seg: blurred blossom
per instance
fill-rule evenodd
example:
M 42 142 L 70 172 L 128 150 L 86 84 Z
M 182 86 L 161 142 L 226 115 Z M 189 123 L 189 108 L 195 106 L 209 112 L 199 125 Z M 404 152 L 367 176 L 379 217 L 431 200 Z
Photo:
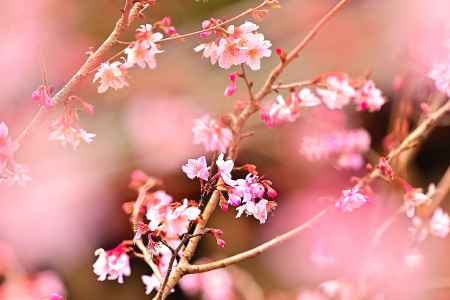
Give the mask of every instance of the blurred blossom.
M 223 300 L 232 299 L 233 293 L 233 279 L 229 273 L 224 269 L 218 269 L 205 273 L 185 275 L 180 281 L 180 285 L 183 291 L 189 296 L 201 295 L 201 299 L 206 300 Z
M 138 98 L 131 102 L 128 114 L 128 128 L 131 139 L 132 145 L 136 147 L 136 151 L 140 163 L 152 172 L 167 172 L 176 170 L 184 163 L 186 158 L 192 156 L 196 151 L 192 141 L 192 128 L 193 120 L 198 116 L 196 108 L 187 101 L 175 97 L 161 98 Z M 164 155 L 161 155 L 161 150 L 163 150 Z

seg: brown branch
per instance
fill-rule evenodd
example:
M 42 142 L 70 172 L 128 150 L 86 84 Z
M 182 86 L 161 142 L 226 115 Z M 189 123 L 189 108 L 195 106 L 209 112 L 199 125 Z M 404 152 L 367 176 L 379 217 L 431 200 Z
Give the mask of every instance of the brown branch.
M 108 53 L 118 42 L 119 38 L 123 32 L 127 29 L 129 25 L 137 16 L 142 4 L 138 2 L 134 4 L 132 0 L 125 0 L 125 4 L 121 16 L 117 22 L 114 29 L 106 39 L 94 53 L 88 57 L 88 58 L 85 62 L 75 74 L 56 94 L 53 99 L 57 103 L 64 101 L 78 86 L 82 82 L 84 78 L 88 77 L 91 71 L 97 69 L 105 60 Z
M 276 84 L 272 85 L 271 89 L 277 91 L 275 90 L 284 89 L 290 89 L 302 87 L 316 84 L 314 80 L 304 80 L 306 81 L 292 82 L 294 83 L 284 84 Z
M 214 262 L 197 265 L 191 265 L 187 266 L 185 271 L 189 274 L 207 272 L 216 269 L 226 267 L 228 266 L 256 256 L 282 243 L 283 242 L 292 238 L 298 234 L 309 228 L 317 221 L 327 213 L 331 207 L 329 207 L 322 210 L 317 214 L 304 223 L 285 233 L 252 249 L 224 259 L 219 260 Z

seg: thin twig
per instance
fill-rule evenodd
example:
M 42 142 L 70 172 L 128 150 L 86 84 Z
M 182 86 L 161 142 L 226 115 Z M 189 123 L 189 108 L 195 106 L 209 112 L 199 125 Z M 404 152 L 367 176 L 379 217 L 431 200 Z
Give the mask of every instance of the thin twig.
M 256 256 L 290 239 L 300 233 L 309 228 L 317 221 L 321 218 L 328 212 L 331 207 L 327 207 L 314 216 L 304 223 L 287 232 L 272 239 L 254 248 L 249 250 L 230 257 L 213 262 L 197 265 L 189 265 L 186 269 L 186 273 L 190 274 L 193 273 L 198 273 L 207 272 L 216 269 L 225 267 L 242 261 Z

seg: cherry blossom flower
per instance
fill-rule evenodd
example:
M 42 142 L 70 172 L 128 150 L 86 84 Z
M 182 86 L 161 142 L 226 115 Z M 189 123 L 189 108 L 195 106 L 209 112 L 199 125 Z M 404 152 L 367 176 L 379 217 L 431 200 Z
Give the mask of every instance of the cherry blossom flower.
M 230 129 L 224 126 L 216 120 L 211 118 L 207 115 L 199 119 L 195 120 L 194 126 L 192 130 L 194 137 L 194 144 L 202 144 L 207 152 L 215 151 L 226 152 L 227 149 L 232 139 L 232 133 Z
M 141 68 L 145 68 L 147 65 L 151 69 L 155 69 L 157 65 L 155 57 L 155 54 L 161 53 L 164 51 L 159 50 L 155 47 L 148 48 L 145 42 L 135 42 L 132 46 L 125 49 L 125 53 L 127 56 L 127 61 L 123 66 L 126 68 L 130 68 L 137 64 Z
M 152 25 L 150 24 L 144 24 L 139 27 L 136 31 L 137 31 L 136 38 L 138 42 L 142 42 L 146 48 L 158 49 L 156 43 L 160 41 L 164 37 L 163 34 L 158 32 L 154 33 L 152 31 Z
M 434 80 L 436 88 L 440 91 L 448 96 L 450 96 L 450 64 L 446 63 L 441 63 L 443 64 L 435 64 L 429 74 L 429 77 Z
M 428 191 L 425 195 L 422 190 L 423 189 L 413 189 L 409 192 L 405 194 L 405 201 L 406 215 L 410 218 L 414 218 L 415 214 L 416 207 L 423 205 L 429 202 L 434 195 L 436 190 L 436 186 L 434 184 L 430 184 L 428 187 Z
M 32 92 L 32 100 L 39 104 L 40 105 L 48 109 L 52 107 L 56 104 L 54 100 L 51 96 L 51 90 L 48 86 L 44 85 L 39 86 L 36 90 Z
M 9 130 L 7 124 L 1 121 L 0 126 L 0 173 L 8 164 L 9 163 L 14 161 L 14 154 L 17 150 L 19 146 L 17 143 L 13 142 L 13 141 L 9 135 Z
M 49 136 L 49 140 L 54 141 L 59 141 L 62 146 L 71 145 L 75 151 L 77 149 L 81 142 L 85 142 L 86 144 L 90 144 L 93 140 L 96 134 L 90 133 L 80 128 L 68 126 L 59 122 L 52 123 L 52 130 Z
M 445 213 L 441 208 L 437 208 L 439 209 L 436 209 L 430 221 L 430 233 L 436 236 L 441 238 L 445 238 L 448 234 L 450 230 L 450 219 L 447 213 Z
M 209 58 L 212 65 L 216 64 L 218 60 L 219 56 L 218 50 L 218 46 L 215 41 L 208 43 L 204 43 L 197 46 L 194 49 L 195 52 L 199 52 L 203 51 L 203 52 L 202 56 L 205 58 Z
M 110 280 L 116 280 L 120 283 L 124 283 L 124 276 L 131 276 L 131 271 L 129 263 L 129 256 L 126 254 L 125 249 L 122 245 L 120 245 L 112 250 L 106 251 L 101 248 L 96 250 L 95 255 L 99 257 L 93 266 L 95 275 L 98 275 L 98 280 L 103 281 L 107 279 Z
M 11 166 L 10 168 L 3 170 L 3 172 L 0 172 L 0 182 L 5 182 L 7 186 L 12 186 L 17 184 L 18 185 L 24 187 L 28 182 L 32 180 L 32 179 L 28 174 L 28 169 L 22 165 L 14 162 Z
M 335 207 L 344 212 L 350 212 L 354 210 L 355 209 L 359 208 L 368 202 L 368 197 L 363 194 L 360 191 L 358 187 L 353 187 L 352 189 L 344 190 L 340 199 L 337 201 Z
M 313 93 L 309 88 L 302 88 L 298 94 L 298 98 L 300 99 L 300 106 L 308 107 L 312 107 L 317 106 L 321 104 L 320 98 Z
M 64 103 L 64 112 L 62 116 L 51 124 L 50 129 L 49 140 L 59 141 L 62 146 L 71 145 L 75 151 L 82 141 L 86 143 L 86 144 L 90 144 L 93 140 L 96 135 L 88 132 L 79 126 L 78 104 L 85 112 L 92 113 L 93 109 L 91 105 L 79 98 L 76 98 L 71 101 Z
M 285 123 L 292 122 L 296 121 L 300 115 L 299 112 L 299 104 L 296 98 L 291 97 L 286 100 L 282 95 L 278 95 L 275 101 L 271 103 L 267 106 L 262 109 L 260 114 L 261 118 L 266 124 L 269 128 L 280 125 Z
M 188 226 L 190 222 L 196 220 L 199 216 L 201 212 L 199 208 L 195 206 L 188 206 L 188 201 L 189 200 L 185 199 L 182 205 L 174 209 L 169 210 L 167 214 L 166 221 L 167 236 L 170 238 L 176 238 L 181 235 L 188 232 Z
M 209 176 L 209 171 L 207 166 L 206 157 L 202 156 L 197 159 L 189 159 L 187 163 L 188 164 L 183 165 L 182 168 L 183 172 L 186 174 L 189 179 L 199 178 L 204 180 L 207 181 Z
M 264 40 L 264 34 L 251 34 L 246 36 L 246 58 L 245 62 L 253 71 L 260 70 L 261 66 L 260 62 L 263 57 L 271 57 L 272 51 L 268 49 L 272 46 L 271 42 L 267 40 Z
M 216 161 L 216 164 L 219 170 L 220 175 L 223 181 L 227 184 L 231 186 L 235 186 L 235 182 L 232 178 L 231 173 L 234 167 L 234 161 L 232 160 L 224 160 L 224 154 L 220 153 Z
M 169 206 L 173 201 L 172 197 L 163 191 L 156 191 L 151 196 L 147 198 L 146 205 L 147 212 L 146 213 L 146 218 L 150 221 L 149 225 L 149 229 L 152 231 L 156 230 L 159 225 L 165 220 L 167 215 L 169 211 Z
M 217 31 L 216 33 L 220 37 L 215 41 L 201 44 L 193 49 L 197 52 L 203 51 L 203 57 L 210 58 L 211 64 L 218 64 L 221 68 L 228 69 L 233 66 L 235 66 L 246 63 L 252 70 L 260 70 L 260 62 L 262 58 L 271 56 L 271 50 L 268 49 L 271 47 L 271 42 L 264 39 L 264 35 L 255 31 L 259 28 L 256 24 L 248 21 L 237 27 L 233 25 L 228 26 L 226 33 Z M 205 29 L 212 25 L 211 21 L 207 20 L 202 23 L 202 27 Z M 207 37 L 212 33 L 207 33 L 202 35 L 202 37 Z
M 96 74 L 94 76 L 93 82 L 100 80 L 100 84 L 98 88 L 98 93 L 102 93 L 106 92 L 109 88 L 113 88 L 115 91 L 128 85 L 125 75 L 125 71 L 124 68 L 120 62 L 117 61 L 112 63 L 102 63 Z
M 261 199 L 256 203 L 252 201 L 248 201 L 243 204 L 245 205 L 240 206 L 236 209 L 238 212 L 236 217 L 238 218 L 244 213 L 249 216 L 251 215 L 254 217 L 262 224 L 266 222 L 268 215 L 268 201 L 265 199 Z
M 317 93 L 321 96 L 323 103 L 330 109 L 341 109 L 350 102 L 351 98 L 355 96 L 356 92 L 353 87 L 349 83 L 348 78 L 344 77 L 340 78 L 336 76 L 330 76 L 326 79 L 327 89 L 317 89 Z
M 327 159 L 334 161 L 337 169 L 344 169 L 357 170 L 364 166 L 364 160 L 362 154 L 369 150 L 371 141 L 370 136 L 366 130 L 362 129 L 353 129 L 349 130 L 344 130 L 321 136 L 316 137 L 308 136 L 303 137 L 300 147 L 300 153 L 307 159 L 311 161 L 317 161 Z
M 373 81 L 371 80 L 367 80 L 359 90 L 358 88 L 355 98 L 355 102 L 358 106 L 358 110 L 367 110 L 371 112 L 379 111 L 386 101 L 382 95 L 381 90 L 377 89 Z
M 160 282 L 155 275 L 150 275 L 152 276 L 146 275 L 142 275 L 141 278 L 144 284 L 146 289 L 145 294 L 149 295 L 150 294 L 154 291 L 152 290 L 157 290 L 160 286 L 161 283 Z

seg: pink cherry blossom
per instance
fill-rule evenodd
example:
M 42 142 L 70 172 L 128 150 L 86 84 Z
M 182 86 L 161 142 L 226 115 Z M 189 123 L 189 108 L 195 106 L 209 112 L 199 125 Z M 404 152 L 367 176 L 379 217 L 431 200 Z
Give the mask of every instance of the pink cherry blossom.
M 352 189 L 344 190 L 341 197 L 336 203 L 336 208 L 344 212 L 351 212 L 355 209 L 359 208 L 368 202 L 368 197 L 363 194 L 360 191 L 358 187 L 353 187 Z
M 434 195 L 436 190 L 436 186 L 433 184 L 428 185 L 428 189 L 427 194 L 423 193 L 422 189 L 413 189 L 409 192 L 405 194 L 405 201 L 406 215 L 410 218 L 414 218 L 415 214 L 416 207 L 429 203 Z
M 188 206 L 188 202 L 186 198 L 182 205 L 174 209 L 169 210 L 167 214 L 166 221 L 167 236 L 170 238 L 176 238 L 181 235 L 188 232 L 188 226 L 191 221 L 196 220 L 199 216 L 201 212 L 199 208 L 195 206 Z
M 246 52 L 246 58 L 245 62 L 253 71 L 260 70 L 261 66 L 260 60 L 265 57 L 270 57 L 272 53 L 269 49 L 272 45 L 270 41 L 264 40 L 264 34 L 248 34 L 246 37 L 246 46 L 245 44 Z
M 442 63 L 440 64 L 435 64 L 429 74 L 429 77 L 434 80 L 436 88 L 440 91 L 448 96 L 450 96 L 450 64 L 446 63 Z
M 139 27 L 136 31 L 137 31 L 136 38 L 138 42 L 142 42 L 146 48 L 158 49 L 157 48 L 156 43 L 163 39 L 163 34 L 158 32 L 154 33 L 152 32 L 152 28 L 153 29 L 151 24 L 144 24 Z
M 353 87 L 351 87 L 347 78 L 345 77 L 340 78 L 336 76 L 329 76 L 326 81 L 327 87 L 329 88 L 325 89 L 321 88 L 317 89 L 317 93 L 320 95 L 323 102 L 329 109 L 341 109 L 350 102 L 351 98 L 355 96 L 356 92 Z
M 437 208 L 434 212 L 429 225 L 430 229 L 430 233 L 436 236 L 441 238 L 445 238 L 448 234 L 450 230 L 450 219 L 447 213 L 445 213 L 441 208 Z
M 183 165 L 182 168 L 183 172 L 186 174 L 189 179 L 199 178 L 204 180 L 207 181 L 209 176 L 209 172 L 205 156 L 202 156 L 197 159 L 189 159 L 187 164 Z
M 207 152 L 215 151 L 226 152 L 227 149 L 232 139 L 232 133 L 230 129 L 224 126 L 216 120 L 211 118 L 207 115 L 199 119 L 195 120 L 194 126 L 192 130 L 194 137 L 194 144 L 202 144 Z
M 362 154 L 369 150 L 371 141 L 370 136 L 366 130 L 362 129 L 351 129 L 349 130 L 344 130 L 316 137 L 312 136 L 307 136 L 303 137 L 300 147 L 300 151 L 305 158 L 312 161 L 317 161 L 326 159 L 330 159 L 334 162 L 337 169 L 344 169 L 357 170 L 364 166 L 364 160 Z
M 36 90 L 32 92 L 32 100 L 39 104 L 40 105 L 48 109 L 49 108 L 53 107 L 56 103 L 55 102 L 51 96 L 51 90 L 48 86 L 44 85 L 39 86 Z
M 98 280 L 103 281 L 107 279 L 110 280 L 116 280 L 120 283 L 124 283 L 124 276 L 131 276 L 131 271 L 129 263 L 129 256 L 127 255 L 123 246 L 119 244 L 119 246 L 111 250 L 107 251 L 101 248 L 96 250 L 95 255 L 99 257 L 93 266 L 95 275 L 98 275 Z
M 369 80 L 364 83 L 362 87 L 358 89 L 355 98 L 355 102 L 358 106 L 358 110 L 367 110 L 371 112 L 379 111 L 386 101 L 382 95 L 382 91 L 377 88 L 372 80 Z
M 159 50 L 155 47 L 148 48 L 145 42 L 135 42 L 132 46 L 125 49 L 125 53 L 127 56 L 127 61 L 123 66 L 126 68 L 130 68 L 137 64 L 141 68 L 145 68 L 147 65 L 151 69 L 155 69 L 157 65 L 155 57 L 155 54 L 161 53 L 164 51 Z
M 219 56 L 218 50 L 218 46 L 215 41 L 208 43 L 204 43 L 197 46 L 194 49 L 195 52 L 199 52 L 203 51 L 203 52 L 202 56 L 205 58 L 209 58 L 212 65 L 216 64 L 218 60 Z
M 112 63 L 102 63 L 96 74 L 94 76 L 93 82 L 100 80 L 100 84 L 98 88 L 98 93 L 104 93 L 110 88 L 117 90 L 122 88 L 128 86 L 127 80 L 126 79 L 125 72 L 124 68 L 120 62 L 117 61 Z
M 291 97 L 286 100 L 282 95 L 278 95 L 275 101 L 271 103 L 262 109 L 260 114 L 261 118 L 266 124 L 269 128 L 280 125 L 285 123 L 292 122 L 296 121 L 300 116 L 299 111 L 299 106 L 298 99 Z
M 150 275 L 152 276 L 147 275 L 143 275 L 142 274 L 141 279 L 144 284 L 146 289 L 145 294 L 149 295 L 150 294 L 154 291 L 152 290 L 158 290 L 161 284 L 160 282 L 155 275 Z
M 255 24 L 248 21 L 237 27 L 233 25 L 228 26 L 225 34 L 222 32 L 216 32 L 218 39 L 210 42 L 201 44 L 193 49 L 197 52 L 203 51 L 203 57 L 210 58 L 211 64 L 217 63 L 220 67 L 225 69 L 245 63 L 253 70 L 260 70 L 260 62 L 262 58 L 271 56 L 271 42 L 264 39 L 264 35 L 256 32 L 259 27 Z M 208 20 L 201 23 L 204 29 L 213 24 Z M 202 37 L 211 36 L 211 31 L 202 35 Z
M 262 224 L 266 222 L 268 215 L 268 210 L 267 212 L 268 205 L 268 201 L 265 199 L 261 199 L 256 203 L 253 201 L 249 201 L 245 202 L 242 206 L 236 207 L 238 212 L 236 217 L 238 218 L 244 213 L 249 216 L 253 216 L 254 217 Z
M 169 206 L 173 201 L 172 197 L 163 191 L 157 191 L 149 196 L 146 203 L 146 210 L 147 208 L 146 217 L 150 222 L 149 227 L 150 231 L 156 230 L 159 225 L 165 220 L 167 215 L 169 211 Z
M 17 150 L 19 146 L 17 143 L 13 142 L 13 141 L 9 135 L 9 130 L 7 125 L 3 122 L 1 122 L 0 125 L 0 174 L 4 168 L 6 168 L 7 164 L 14 161 L 14 154 Z
M 52 123 L 52 130 L 49 136 L 49 140 L 54 141 L 59 141 L 63 147 L 64 146 L 69 145 L 73 147 L 74 150 L 76 150 L 82 141 L 83 143 L 90 144 L 93 140 L 96 135 L 88 132 L 83 129 L 69 126 L 58 122 Z
M 317 106 L 321 104 L 320 98 L 316 95 L 308 88 L 302 88 L 298 94 L 298 98 L 300 99 L 300 106 L 308 107 L 312 107 Z
M 231 186 L 235 186 L 235 182 L 232 178 L 231 173 L 234 167 L 234 161 L 232 160 L 224 160 L 224 154 L 220 153 L 216 161 L 216 164 L 219 170 L 220 175 L 223 181 L 227 184 Z

